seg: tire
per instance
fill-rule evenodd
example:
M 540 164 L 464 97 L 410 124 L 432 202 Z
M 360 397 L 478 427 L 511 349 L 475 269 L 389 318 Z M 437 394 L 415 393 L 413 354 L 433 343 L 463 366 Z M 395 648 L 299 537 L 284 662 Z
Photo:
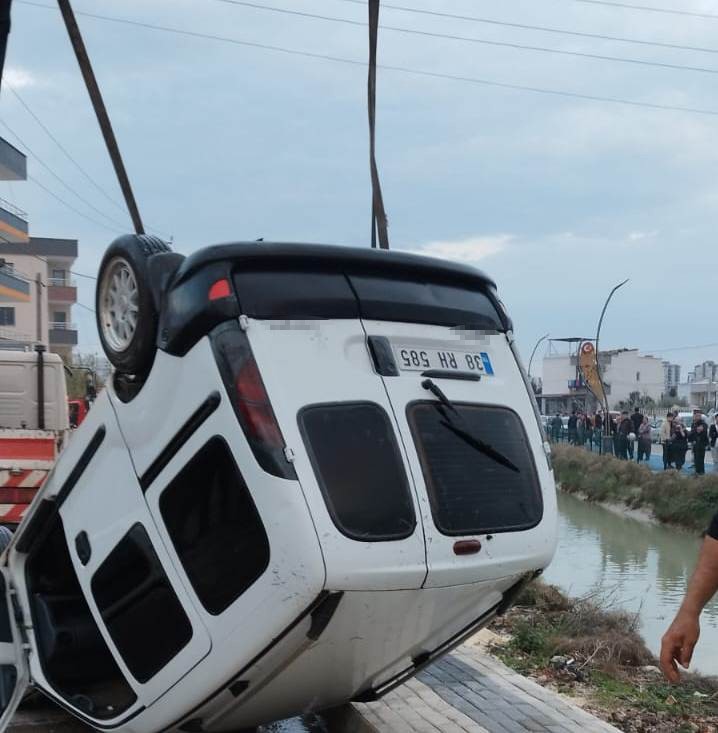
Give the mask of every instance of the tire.
M 100 265 L 96 293 L 96 317 L 99 336 L 106 356 L 119 373 L 144 376 L 150 369 L 155 356 L 158 315 L 152 294 L 148 263 L 152 256 L 171 251 L 170 247 L 159 238 L 147 235 L 124 235 L 115 240 L 108 248 Z

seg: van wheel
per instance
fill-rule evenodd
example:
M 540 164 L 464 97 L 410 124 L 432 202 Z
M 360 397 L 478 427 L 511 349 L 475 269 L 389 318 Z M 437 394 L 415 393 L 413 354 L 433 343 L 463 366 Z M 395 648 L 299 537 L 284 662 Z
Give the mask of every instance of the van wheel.
M 149 371 L 155 355 L 158 314 L 153 300 L 148 269 L 148 260 L 154 255 L 171 251 L 169 246 L 159 238 L 147 235 L 124 235 L 115 240 L 107 250 L 100 265 L 96 295 L 96 316 L 99 335 L 106 356 L 116 369 L 122 373 L 140 375 Z

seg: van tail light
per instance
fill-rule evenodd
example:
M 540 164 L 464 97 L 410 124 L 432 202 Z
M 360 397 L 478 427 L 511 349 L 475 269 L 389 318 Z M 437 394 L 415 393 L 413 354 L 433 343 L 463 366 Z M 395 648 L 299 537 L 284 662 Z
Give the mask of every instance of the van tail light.
M 283 478 L 297 480 L 293 465 L 286 460 L 285 443 L 257 364 L 252 353 L 246 334 L 242 331 L 237 321 L 231 321 L 219 326 L 212 331 L 210 337 L 216 361 L 226 389 L 239 423 L 259 465 L 270 474 Z

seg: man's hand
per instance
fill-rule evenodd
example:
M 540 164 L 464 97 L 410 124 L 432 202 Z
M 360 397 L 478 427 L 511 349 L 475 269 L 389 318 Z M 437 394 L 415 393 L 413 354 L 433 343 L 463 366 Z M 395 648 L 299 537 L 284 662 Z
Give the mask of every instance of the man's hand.
M 699 614 L 681 609 L 662 639 L 660 658 L 660 666 L 666 678 L 673 683 L 677 683 L 681 680 L 677 664 L 678 662 L 685 670 L 689 665 L 700 634 Z

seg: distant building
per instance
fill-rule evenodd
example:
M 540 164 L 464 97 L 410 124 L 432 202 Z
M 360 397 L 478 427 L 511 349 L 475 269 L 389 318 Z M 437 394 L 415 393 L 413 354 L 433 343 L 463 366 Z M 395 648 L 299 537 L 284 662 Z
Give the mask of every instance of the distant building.
M 713 361 L 705 361 L 701 364 L 695 366 L 694 370 L 688 373 L 687 382 L 701 381 L 705 380 L 714 381 L 718 381 L 718 365 Z
M 718 404 L 718 365 L 713 361 L 706 361 L 701 364 L 695 366 L 694 370 L 688 373 L 686 382 L 678 385 L 677 396 L 686 400 L 690 405 L 702 408 L 707 411 L 715 409 Z
M 599 361 L 611 410 L 619 403 L 629 401 L 631 393 L 637 392 L 656 401 L 660 400 L 665 390 L 665 373 L 663 361 L 653 356 L 642 356 L 637 349 L 621 349 L 600 352 Z M 594 411 L 598 406 L 595 398 L 585 385 L 577 367 L 577 358 L 575 354 L 548 354 L 543 361 L 543 389 L 541 397 L 542 410 L 545 415 L 563 411 L 567 412 L 576 409 Z
M 664 394 L 669 394 L 671 389 L 676 389 L 680 383 L 681 371 L 680 365 L 676 364 L 672 364 L 667 361 L 663 361 L 664 377 Z
M 77 302 L 76 286 L 69 275 L 78 253 L 78 242 L 74 240 L 31 237 L 29 233 L 27 215 L 13 205 L 0 199 L 0 348 L 30 348 L 36 344 L 43 344 L 52 352 L 57 353 L 69 360 L 77 340 L 77 331 L 72 321 L 72 305 Z M 25 156 L 0 137 L 0 180 L 26 180 L 27 174 Z

